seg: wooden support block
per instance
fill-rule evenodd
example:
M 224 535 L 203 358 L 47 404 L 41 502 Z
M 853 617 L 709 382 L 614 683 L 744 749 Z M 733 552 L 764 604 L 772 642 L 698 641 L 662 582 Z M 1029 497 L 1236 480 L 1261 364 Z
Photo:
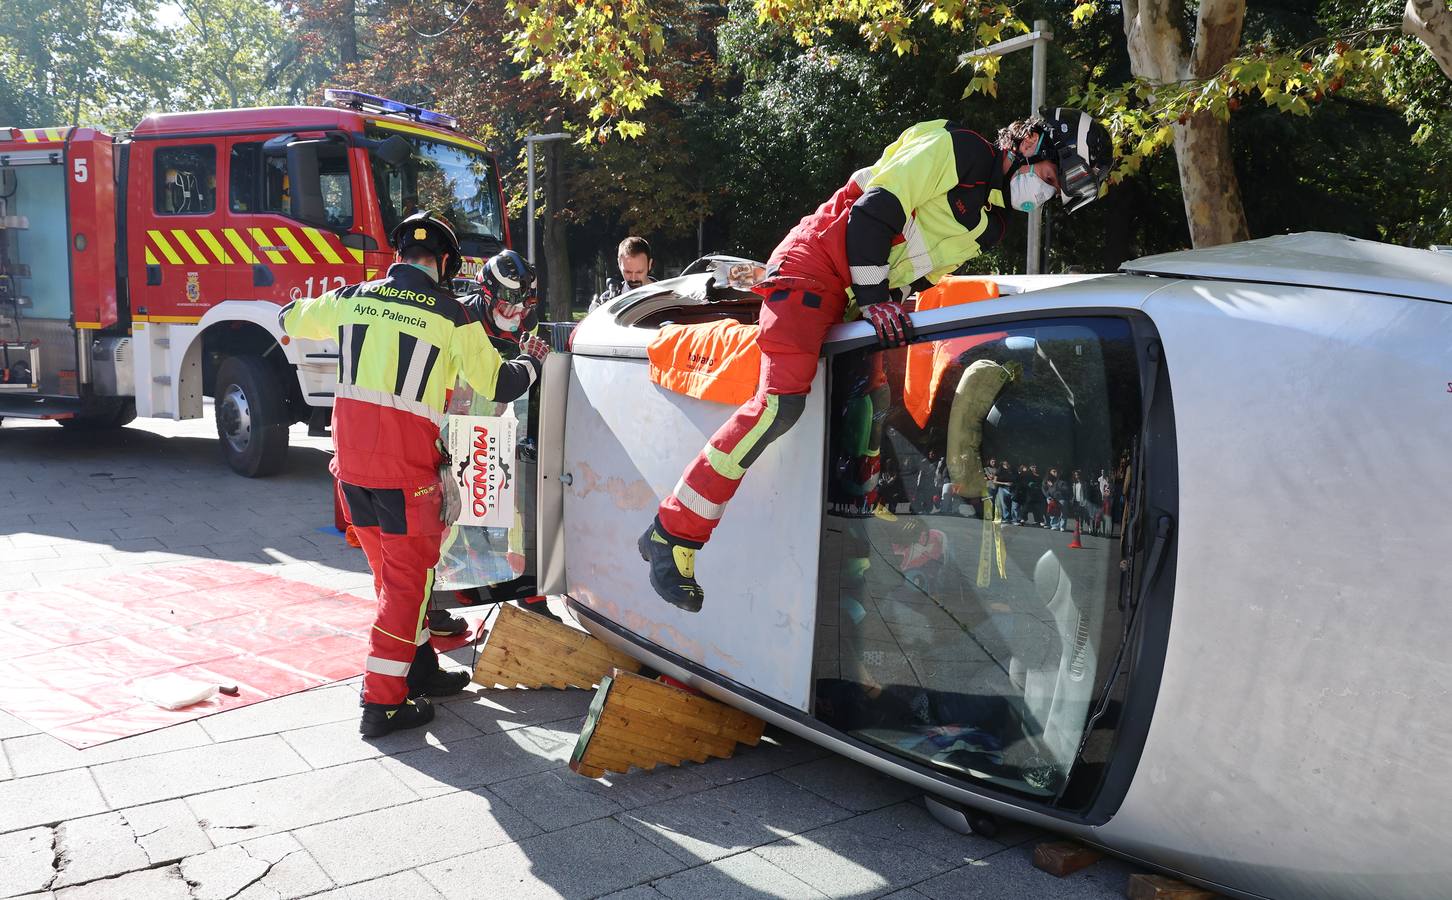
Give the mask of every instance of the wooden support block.
M 1163 876 L 1137 873 L 1130 876 L 1126 896 L 1131 900 L 1217 900 L 1220 894 Z
M 1032 860 L 1034 866 L 1054 876 L 1062 878 L 1095 863 L 1102 858 L 1102 854 L 1098 851 L 1072 841 L 1043 842 L 1035 846 Z
M 738 743 L 756 744 L 761 737 L 765 722 L 714 700 L 618 668 L 601 681 L 569 763 L 572 770 L 588 777 L 600 777 L 607 771 L 624 773 L 632 767 L 649 769 L 659 764 L 679 765 L 687 759 L 704 763 L 709 757 L 730 758 Z
M 565 688 L 569 687 L 592 688 L 616 668 L 631 673 L 639 670 L 640 663 L 584 632 L 548 618 L 508 604 L 502 604 L 494 624 L 485 641 L 474 669 L 473 681 L 487 687 Z

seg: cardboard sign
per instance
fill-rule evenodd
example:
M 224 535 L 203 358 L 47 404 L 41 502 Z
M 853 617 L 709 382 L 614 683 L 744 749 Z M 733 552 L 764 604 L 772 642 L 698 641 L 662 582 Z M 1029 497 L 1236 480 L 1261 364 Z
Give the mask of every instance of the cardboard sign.
M 459 525 L 509 528 L 515 523 L 515 454 L 517 421 L 511 417 L 449 415 L 448 452 L 451 459 L 451 477 L 460 502 Z

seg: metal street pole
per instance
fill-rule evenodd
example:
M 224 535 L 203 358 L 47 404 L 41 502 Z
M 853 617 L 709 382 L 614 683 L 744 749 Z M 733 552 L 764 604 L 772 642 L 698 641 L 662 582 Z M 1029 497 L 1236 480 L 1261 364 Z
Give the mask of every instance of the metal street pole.
M 566 132 L 543 134 L 530 134 L 525 136 L 524 141 L 526 145 L 527 165 L 527 260 L 532 266 L 535 262 L 536 230 L 535 222 L 536 214 L 535 189 L 535 144 L 539 142 L 558 140 L 572 137 Z
M 1038 40 L 1033 43 L 1032 55 L 1031 104 L 1030 114 L 1036 116 L 1045 103 L 1047 48 L 1047 40 Z M 1029 215 L 1027 239 L 1027 274 L 1039 274 L 1041 270 L 1043 212 L 1041 207 L 1036 207 Z M 1033 28 L 1034 32 L 1047 34 L 1048 22 L 1040 19 L 1034 21 Z
M 1047 44 L 1054 36 L 1048 29 L 1048 20 L 1034 20 L 1032 32 L 976 50 L 962 56 L 961 61 L 993 56 L 1001 56 L 1028 47 L 1032 47 L 1032 59 L 1031 102 L 1030 115 L 1036 115 L 1045 102 L 1046 82 Z M 1039 275 L 1041 268 L 1042 211 L 1037 209 L 1030 213 L 1028 223 L 1026 273 Z

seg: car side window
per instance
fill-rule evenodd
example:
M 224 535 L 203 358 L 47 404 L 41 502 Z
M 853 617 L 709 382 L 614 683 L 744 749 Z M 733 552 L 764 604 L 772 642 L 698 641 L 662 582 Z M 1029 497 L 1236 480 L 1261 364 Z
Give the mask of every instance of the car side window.
M 216 149 L 210 145 L 158 148 L 154 154 L 155 212 L 160 215 L 206 214 L 216 210 L 217 176 Z
M 829 415 L 829 468 L 814 676 L 816 717 L 883 751 L 959 777 L 1053 802 L 1062 795 L 1080 752 L 1093 705 L 1122 638 L 1119 598 L 1126 475 L 1141 420 L 1137 359 L 1128 322 L 1110 317 L 1037 321 L 950 332 L 896 350 L 863 349 L 834 357 Z

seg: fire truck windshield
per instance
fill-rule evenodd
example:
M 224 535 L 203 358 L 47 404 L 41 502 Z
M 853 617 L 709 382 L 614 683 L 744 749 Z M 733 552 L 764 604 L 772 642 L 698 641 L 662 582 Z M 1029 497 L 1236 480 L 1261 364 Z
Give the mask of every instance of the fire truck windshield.
M 443 215 L 454 226 L 466 256 L 488 256 L 502 248 L 504 233 L 498 176 L 493 160 L 485 154 L 452 144 L 414 135 L 403 135 L 413 147 L 413 154 L 400 166 L 391 166 L 376 156 L 371 156 L 371 167 L 385 229 L 389 231 L 404 217 L 420 209 L 427 209 Z M 370 129 L 370 136 L 381 139 L 391 136 L 394 132 Z

